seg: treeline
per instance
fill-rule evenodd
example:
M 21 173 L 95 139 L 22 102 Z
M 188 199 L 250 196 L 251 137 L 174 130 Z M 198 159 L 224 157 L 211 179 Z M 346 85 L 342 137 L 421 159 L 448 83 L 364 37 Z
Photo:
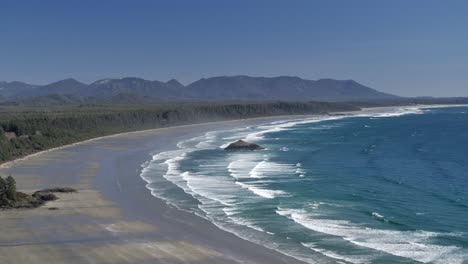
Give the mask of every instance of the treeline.
M 0 111 L 0 163 L 40 151 L 96 137 L 118 133 L 171 126 L 216 121 L 282 115 L 305 114 L 316 114 L 341 111 L 348 111 L 359 110 L 355 106 L 341 103 L 311 102 L 273 102 L 269 103 L 215 103 L 167 104 L 152 106 L 81 106 L 51 109 L 30 109 L 10 108 Z

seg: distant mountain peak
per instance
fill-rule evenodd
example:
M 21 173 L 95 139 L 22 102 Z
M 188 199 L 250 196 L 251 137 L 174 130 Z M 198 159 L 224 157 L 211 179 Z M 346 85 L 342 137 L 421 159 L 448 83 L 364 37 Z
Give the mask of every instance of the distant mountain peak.
M 124 77 L 126 78 L 122 78 L 119 80 L 126 81 L 147 81 L 147 80 L 137 77 Z
M 361 84 L 353 80 L 341 80 L 329 79 L 309 80 L 294 76 L 262 77 L 254 77 L 243 75 L 220 76 L 201 79 L 185 86 L 174 78 L 166 82 L 145 80 L 137 77 L 109 78 L 96 81 L 89 85 L 80 82 L 72 78 L 62 80 L 46 85 L 38 87 L 20 83 L 14 85 L 4 82 L 0 82 L 0 96 L 13 98 L 20 97 L 46 96 L 52 94 L 71 95 L 83 98 L 91 97 L 102 98 L 109 98 L 118 96 L 119 100 L 125 100 L 132 96 L 166 101 L 222 101 L 231 100 L 254 101 L 279 100 L 288 101 L 344 101 L 382 99 L 394 99 L 399 97 L 383 93 Z
M 91 85 L 96 84 L 105 84 L 110 82 L 114 79 L 111 79 L 107 78 L 109 79 L 104 79 L 93 82 Z
M 8 82 L 4 81 L 0 82 L 0 97 L 5 98 L 16 98 L 23 97 L 23 95 L 28 96 L 30 92 L 38 87 L 37 85 L 28 84 L 23 82 L 18 81 L 14 81 Z
M 185 86 L 183 85 L 179 82 L 179 81 L 175 79 L 172 79 L 167 82 L 166 83 L 169 87 L 174 88 L 181 88 Z
M 56 82 L 51 83 L 51 84 L 46 85 L 44 86 L 48 86 L 60 84 L 67 84 L 67 85 L 71 84 L 76 85 L 74 84 L 83 85 L 87 85 L 85 84 L 80 82 L 73 78 L 65 78 L 67 79 L 60 80 Z
M 298 77 L 290 76 L 268 77 L 252 77 L 240 75 L 236 76 L 225 76 L 201 79 L 187 86 L 188 90 L 192 97 L 203 98 L 207 100 L 285 100 L 302 101 L 306 100 L 327 101 L 344 101 L 361 100 L 398 98 L 393 95 L 382 93 L 351 80 L 347 80 L 321 79 L 317 81 L 303 79 Z
M 167 81 L 167 83 L 181 83 L 176 79 L 169 79 L 171 80 Z

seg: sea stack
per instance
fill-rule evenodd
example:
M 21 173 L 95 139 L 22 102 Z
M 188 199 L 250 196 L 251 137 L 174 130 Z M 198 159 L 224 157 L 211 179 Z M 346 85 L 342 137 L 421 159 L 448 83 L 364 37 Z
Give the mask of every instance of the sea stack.
M 264 148 L 256 144 L 247 142 L 242 140 L 238 140 L 238 141 L 232 143 L 228 145 L 225 149 L 226 150 L 260 150 L 264 149 Z

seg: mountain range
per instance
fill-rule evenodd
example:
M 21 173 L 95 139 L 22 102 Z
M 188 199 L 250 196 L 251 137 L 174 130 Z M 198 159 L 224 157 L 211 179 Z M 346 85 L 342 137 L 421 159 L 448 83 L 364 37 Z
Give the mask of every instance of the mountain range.
M 67 79 L 44 85 L 33 85 L 22 82 L 0 82 L 0 97 L 4 100 L 14 100 L 41 97 L 53 95 L 66 96 L 70 98 L 92 98 L 97 99 L 116 98 L 140 98 L 155 101 L 270 101 L 274 100 L 295 101 L 348 101 L 382 99 L 397 99 L 397 96 L 381 92 L 358 83 L 352 80 L 321 79 L 317 80 L 307 80 L 296 77 L 283 76 L 277 77 L 224 76 L 204 78 L 185 86 L 174 79 L 167 82 L 153 81 L 132 77 L 113 79 L 104 79 L 86 85 L 74 79 Z

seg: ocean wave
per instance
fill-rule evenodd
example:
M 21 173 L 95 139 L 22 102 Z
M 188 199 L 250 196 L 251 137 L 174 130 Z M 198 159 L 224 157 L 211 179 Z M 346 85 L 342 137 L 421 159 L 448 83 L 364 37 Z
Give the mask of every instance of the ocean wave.
M 258 164 L 259 160 L 263 160 L 265 158 L 262 156 L 257 154 L 251 153 L 247 153 L 249 154 L 238 154 L 234 156 L 230 157 L 232 161 L 228 164 L 227 169 L 231 176 L 235 178 L 236 179 L 246 178 L 250 178 L 250 173 L 253 168 Z
M 338 253 L 334 251 L 321 248 L 314 243 L 301 243 L 302 245 L 328 257 L 338 260 L 344 261 L 348 263 L 368 263 L 373 259 L 368 256 L 363 256 L 343 255 Z
M 180 174 L 182 173 L 179 169 L 179 165 L 180 161 L 184 160 L 189 150 L 177 150 L 173 151 L 162 152 L 152 156 L 152 159 L 142 170 L 140 177 L 144 180 L 149 184 L 155 182 L 154 177 L 151 172 L 151 171 L 155 170 L 161 173 L 163 178 L 181 188 L 186 192 L 190 189 L 187 186 L 183 184 L 183 179 Z M 151 192 L 155 189 L 150 188 Z M 165 172 L 161 171 L 165 170 Z M 149 187 L 149 185 L 146 186 Z
M 376 111 L 375 109 L 368 109 L 361 113 L 352 116 L 359 117 L 371 117 L 372 119 L 377 118 L 397 117 L 405 115 L 416 114 L 423 114 L 430 110 L 428 110 L 423 107 L 419 106 L 416 106 L 412 107 L 389 108 L 384 110 L 380 109 Z
M 291 164 L 286 164 L 270 161 L 268 155 L 260 155 L 256 153 L 243 153 L 241 154 L 237 154 L 230 157 L 231 162 L 228 164 L 227 169 L 231 176 L 237 179 L 248 178 L 254 178 L 258 179 L 280 175 L 282 176 L 295 174 L 303 174 L 306 172 L 299 167 Z
M 248 134 L 245 138 L 246 141 L 258 141 L 263 139 L 264 134 L 275 132 L 279 132 L 285 129 L 277 125 L 277 127 L 274 127 L 260 131 Z
M 310 208 L 315 210 L 322 206 L 335 207 L 339 208 L 348 207 L 347 205 L 339 204 L 335 203 L 323 202 L 319 201 L 321 202 L 313 202 L 307 203 L 307 207 L 305 208 Z
M 182 177 L 186 182 L 187 186 L 189 187 L 188 192 L 196 194 L 198 199 L 199 199 L 203 204 L 204 200 L 200 200 L 200 196 L 219 203 L 225 206 L 231 206 L 235 205 L 236 201 L 236 193 L 232 190 L 234 186 L 229 186 L 230 184 L 234 185 L 232 181 L 226 180 L 220 177 L 204 177 L 199 174 L 193 174 L 187 171 L 182 173 Z
M 184 150 L 178 149 L 180 150 L 176 150 L 161 152 L 152 156 L 152 160 L 149 162 L 160 161 L 165 161 L 167 160 L 191 151 L 190 149 L 182 149 Z M 148 164 L 149 166 L 149 163 Z
M 259 141 L 263 139 L 265 134 L 287 130 L 295 126 L 303 124 L 317 123 L 317 122 L 333 120 L 342 119 L 348 116 L 334 116 L 323 115 L 319 116 L 316 116 L 303 119 L 299 119 L 284 121 L 273 122 L 269 124 L 256 127 L 256 130 L 260 130 L 250 133 L 245 136 L 245 140 L 250 141 Z
M 305 124 L 316 123 L 326 121 L 337 120 L 346 118 L 359 117 L 381 118 L 390 117 L 394 117 L 411 114 L 422 114 L 429 111 L 422 106 L 417 106 L 413 107 L 406 107 L 396 108 L 380 109 L 376 113 L 375 109 L 369 109 L 350 115 L 340 115 L 338 116 L 324 115 L 309 117 L 301 119 L 296 119 L 284 121 L 277 121 L 262 125 L 233 130 L 233 131 L 238 132 L 233 135 L 221 138 L 228 141 L 221 144 L 218 148 L 224 148 L 234 141 L 242 138 L 245 140 L 254 142 L 263 140 L 266 134 L 288 130 L 295 126 Z M 336 124 L 325 124 L 317 127 L 309 127 L 309 129 L 332 129 L 340 126 Z M 205 139 L 204 143 L 198 143 L 205 147 L 207 143 L 210 147 L 212 142 Z M 208 138 L 214 135 L 204 135 L 203 137 Z M 200 141 L 200 137 L 193 140 Z M 252 132 L 248 131 L 255 130 Z
M 232 142 L 228 142 L 223 144 L 219 146 L 220 149 L 224 149 L 230 145 L 230 144 L 234 142 L 233 140 Z
M 284 191 L 278 190 L 273 190 L 267 189 L 250 184 L 248 184 L 240 182 L 236 182 L 238 185 L 245 189 L 247 189 L 253 193 L 261 197 L 269 199 L 272 199 L 279 196 L 288 196 L 288 193 Z
M 181 161 L 185 159 L 186 155 L 185 151 L 183 153 L 177 156 L 168 159 L 163 162 L 167 166 L 167 170 L 163 177 L 176 185 L 182 188 L 185 192 L 190 193 L 190 189 L 187 185 L 184 179 L 182 174 L 183 172 L 179 170 L 180 164 Z
M 216 142 L 218 132 L 219 134 L 220 132 L 218 131 L 212 131 L 205 133 L 205 134 L 199 141 L 195 146 L 195 148 L 202 149 L 212 148 L 214 147 L 213 143 Z
M 301 168 L 297 168 L 295 172 L 297 174 L 301 175 L 305 175 L 305 170 Z
M 387 253 L 393 255 L 411 259 L 421 262 L 448 263 L 444 260 L 450 259 L 454 261 L 449 263 L 462 263 L 466 253 L 461 252 L 461 248 L 454 246 L 441 245 L 431 244 L 431 239 L 441 235 L 446 235 L 448 234 L 425 231 L 403 231 L 374 229 L 357 225 L 345 220 L 339 220 L 325 219 L 318 215 L 312 214 L 302 209 L 290 209 L 278 208 L 275 213 L 286 217 L 303 226 L 314 231 L 339 237 L 358 246 L 369 248 Z
M 239 214 L 239 210 L 237 208 L 233 207 L 224 207 L 222 210 L 231 221 L 236 224 L 246 226 L 253 229 L 258 231 L 268 233 L 264 229 L 253 223 L 253 221 L 240 217 L 236 216 Z
M 296 166 L 289 164 L 285 164 L 274 162 L 272 162 L 268 160 L 265 160 L 258 162 L 254 168 L 249 172 L 250 177 L 253 178 L 263 178 L 280 174 L 283 175 L 288 174 L 292 174 L 296 173 Z
M 193 213 L 201 217 L 206 218 L 201 211 L 197 210 L 197 200 L 193 195 L 188 192 L 188 187 L 184 185 L 179 173 L 178 163 L 184 156 L 187 150 L 177 150 L 173 151 L 162 152 L 152 156 L 152 160 L 146 162 L 141 166 L 143 167 L 140 176 L 146 183 L 146 188 L 149 189 L 152 195 L 161 199 L 168 204 L 186 212 Z
M 204 134 L 204 135 L 196 137 L 181 141 L 176 144 L 179 149 L 183 149 L 192 148 L 201 149 L 212 148 L 213 146 L 212 144 L 216 141 L 217 137 L 217 134 L 221 132 L 222 131 L 209 131 Z

